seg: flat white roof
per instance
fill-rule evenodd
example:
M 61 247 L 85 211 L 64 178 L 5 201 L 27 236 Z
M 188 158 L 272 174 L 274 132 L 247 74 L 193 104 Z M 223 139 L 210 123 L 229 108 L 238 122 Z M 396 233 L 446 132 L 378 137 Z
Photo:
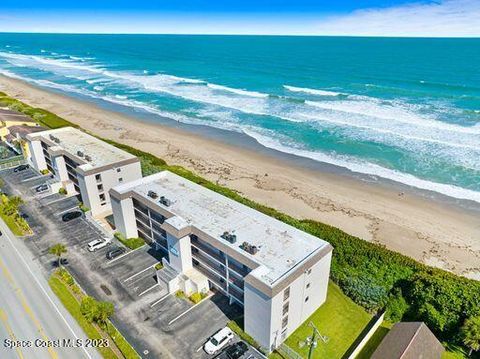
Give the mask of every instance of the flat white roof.
M 314 252 L 327 245 L 327 242 L 293 227 L 183 178 L 168 171 L 164 171 L 148 177 L 120 185 L 113 189 L 120 193 L 132 191 L 152 202 L 164 207 L 167 211 L 179 217 L 180 223 L 184 221 L 222 242 L 241 254 L 258 263 L 260 267 L 250 273 L 270 286 L 287 272 Z M 239 247 L 243 242 L 247 242 L 258 247 L 258 252 L 253 255 Z M 235 234 L 237 238 L 236 243 L 232 244 L 220 236 L 226 231 Z M 167 207 L 159 203 L 160 196 L 165 196 L 172 203 Z M 150 190 L 157 193 L 159 198 L 153 199 L 147 195 Z
M 71 127 L 61 128 L 34 133 L 33 137 L 42 137 L 50 142 L 54 142 L 50 136 L 52 135 L 59 140 L 52 148 L 58 147 L 64 150 L 84 163 L 79 167 L 86 171 L 100 167 L 135 158 L 135 156 L 86 133 L 78 129 Z M 78 150 L 85 155 L 82 157 L 78 155 Z M 88 156 L 90 160 L 87 160 L 85 156 Z

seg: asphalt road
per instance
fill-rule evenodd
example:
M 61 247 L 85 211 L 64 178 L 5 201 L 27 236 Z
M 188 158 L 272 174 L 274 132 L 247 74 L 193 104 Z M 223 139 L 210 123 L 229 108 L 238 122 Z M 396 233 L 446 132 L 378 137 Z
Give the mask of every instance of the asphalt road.
M 32 358 L 39 359 L 101 359 L 95 348 L 75 347 L 64 347 L 63 343 L 58 347 L 51 347 L 51 341 L 67 339 L 74 341 L 80 339 L 84 344 L 87 338 L 81 329 L 65 309 L 51 290 L 41 268 L 33 259 L 22 240 L 15 237 L 0 218 L 0 229 L 3 234 L 0 239 L 0 358 L 5 359 L 28 359 Z M 23 347 L 11 348 L 6 347 L 7 340 L 23 341 Z

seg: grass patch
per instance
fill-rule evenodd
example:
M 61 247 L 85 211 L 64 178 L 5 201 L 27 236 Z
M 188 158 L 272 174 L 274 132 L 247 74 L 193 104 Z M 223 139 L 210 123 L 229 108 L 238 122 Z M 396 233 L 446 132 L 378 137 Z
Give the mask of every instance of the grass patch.
M 0 194 L 0 216 L 15 236 L 23 236 L 27 234 L 31 233 L 30 226 L 24 218 L 20 216 L 18 209 L 23 202 L 20 197 L 10 196 L 10 197 L 4 194 Z
M 115 238 L 118 240 L 127 247 L 133 250 L 143 246 L 146 242 L 141 238 L 125 238 L 121 233 L 117 232 L 115 234 Z
M 329 337 L 327 344 L 318 339 L 318 345 L 314 352 L 313 358 L 341 358 L 354 342 L 362 331 L 372 318 L 372 316 L 346 296 L 335 283 L 330 282 L 328 288 L 327 301 L 309 318 L 286 340 L 286 344 L 301 355 L 307 358 L 309 349 L 307 346 L 299 347 L 299 343 L 304 342 L 308 336 L 312 336 L 312 328 L 307 325 L 312 321 L 323 336 Z
M 88 322 L 82 314 L 80 310 L 80 305 L 74 295 L 72 295 L 67 286 L 56 276 L 52 275 L 49 280 L 49 285 L 53 291 L 60 300 L 64 306 L 75 319 L 89 339 L 102 339 L 102 336 L 95 326 Z M 118 358 L 111 348 L 97 348 L 104 359 L 114 359 Z
M 381 342 L 388 333 L 391 327 L 391 324 L 383 322 L 380 326 L 375 332 L 355 359 L 369 359 L 373 353 L 380 344 Z
M 113 340 L 126 359 L 139 359 L 140 357 L 136 351 L 111 322 L 107 322 L 107 332 Z
M 4 213 L 0 212 L 0 216 L 15 236 L 23 236 L 25 235 L 29 232 L 24 230 L 18 223 L 18 220 L 13 217 L 14 216 L 5 215 Z

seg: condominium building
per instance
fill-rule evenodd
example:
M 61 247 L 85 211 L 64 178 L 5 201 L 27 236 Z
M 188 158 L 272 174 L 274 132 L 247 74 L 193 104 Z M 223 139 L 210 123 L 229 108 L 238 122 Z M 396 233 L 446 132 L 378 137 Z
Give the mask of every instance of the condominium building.
M 187 294 L 215 290 L 228 296 L 231 304 L 236 303 L 244 309 L 244 330 L 268 351 L 273 350 L 323 304 L 326 298 L 332 251 L 332 247 L 329 243 L 167 171 L 117 186 L 109 190 L 116 229 L 127 237 L 141 237 L 165 252 L 164 268 L 157 272 L 159 279 L 167 283 L 170 294 L 182 289 Z
M 61 188 L 65 189 L 68 194 L 75 194 L 80 196 L 82 202 L 91 210 L 93 217 L 111 212 L 109 189 L 121 183 L 133 181 L 142 177 L 140 163 L 138 158 L 82 131 L 71 127 L 51 130 L 28 134 L 26 137 L 28 145 L 28 160 L 33 167 L 39 171 L 47 170 L 53 174 L 54 178 L 50 185 L 53 191 L 57 191 Z

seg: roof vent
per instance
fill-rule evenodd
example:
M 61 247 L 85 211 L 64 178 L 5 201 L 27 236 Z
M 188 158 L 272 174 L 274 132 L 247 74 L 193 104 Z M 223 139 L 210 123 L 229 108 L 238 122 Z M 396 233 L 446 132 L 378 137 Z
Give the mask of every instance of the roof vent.
M 254 255 L 258 252 L 258 247 L 247 242 L 243 242 L 240 246 L 240 248 L 244 250 L 248 253 Z
M 151 198 L 155 199 L 158 198 L 158 194 L 155 192 L 151 190 L 149 190 L 147 195 Z
M 85 155 L 84 159 L 85 157 L 85 160 L 90 161 L 92 161 L 92 159 L 89 155 Z
M 222 238 L 233 244 L 234 243 L 236 242 L 236 235 L 227 231 L 226 231 L 221 235 L 221 239 Z
M 52 141 L 58 144 L 59 142 L 60 144 L 60 139 L 51 134 L 50 133 L 49 137 Z
M 165 196 L 161 196 L 160 199 L 160 203 L 168 207 L 169 206 L 171 205 L 171 201 L 167 198 Z
M 78 150 L 77 153 L 78 156 L 80 157 L 84 157 L 84 153 L 82 151 Z

